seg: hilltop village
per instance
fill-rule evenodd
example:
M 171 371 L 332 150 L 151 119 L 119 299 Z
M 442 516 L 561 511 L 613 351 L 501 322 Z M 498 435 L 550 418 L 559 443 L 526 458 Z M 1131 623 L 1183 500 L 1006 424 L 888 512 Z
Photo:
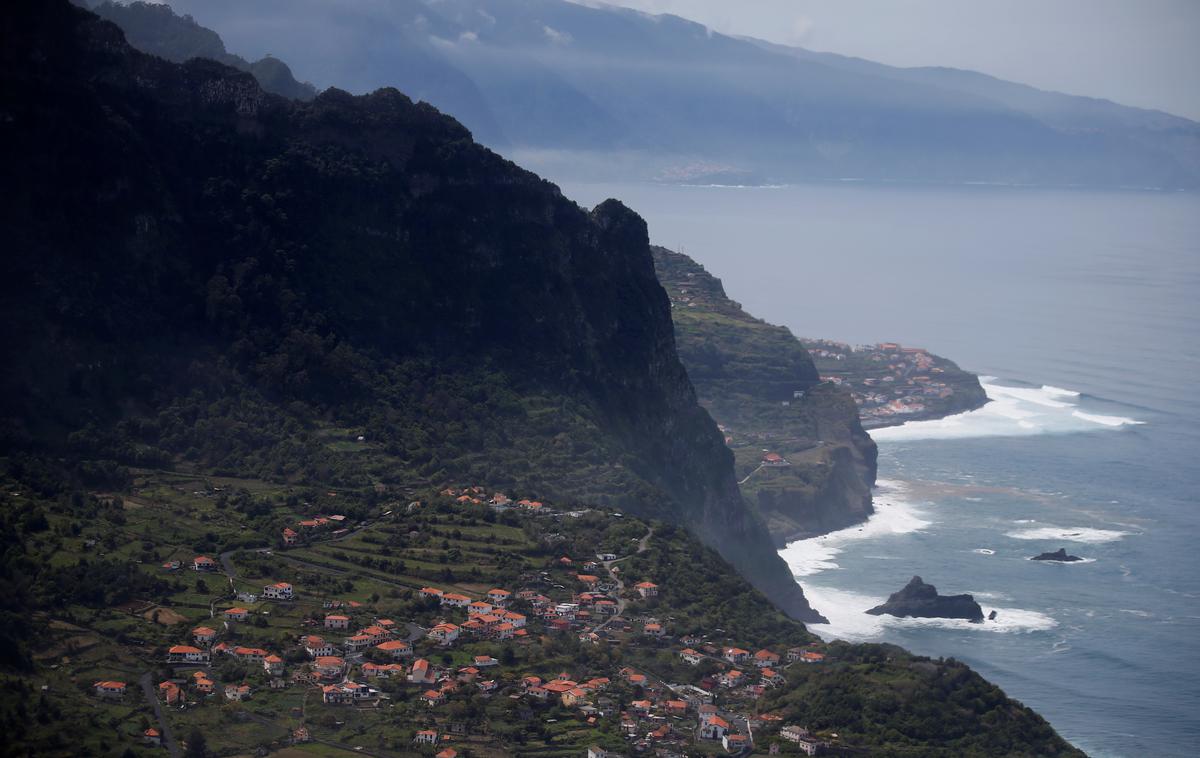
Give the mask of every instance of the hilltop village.
M 851 345 L 834 341 L 804 339 L 804 344 L 820 373 L 820 379 L 849 389 L 857 403 L 863 426 L 868 429 L 894 425 L 907 421 L 941 417 L 981 406 L 987 399 L 975 376 L 963 371 L 953 362 L 917 347 L 904 347 L 897 343 L 880 343 L 872 345 Z
M 451 706 L 473 698 L 508 698 L 527 717 L 562 708 L 588 727 L 608 721 L 632 753 L 682 754 L 686 751 L 749 754 L 757 738 L 786 742 L 801 753 L 815 755 L 832 746 L 833 736 L 817 734 L 774 713 L 759 713 L 757 705 L 767 690 L 784 685 L 789 666 L 824 663 L 826 655 L 820 642 L 774 650 L 738 648 L 735 638 L 680 632 L 654 610 L 661 587 L 646 577 L 625 577 L 621 566 L 630 555 L 645 551 L 654 531 L 648 527 L 645 536 L 629 544 L 626 551 L 556 557 L 512 587 L 423 586 L 412 596 L 418 612 L 405 619 L 382 617 L 370 602 L 320 598 L 320 611 L 289 582 L 269 582 L 257 593 L 238 591 L 234 605 L 215 604 L 211 622 L 194 627 L 168 648 L 165 662 L 173 675 L 156 685 L 161 705 L 183 709 L 222 699 L 240 702 L 291 689 L 306 690 L 325 707 L 375 710 L 395 707 L 400 700 L 416 707 L 420 728 L 413 731 L 412 745 L 436 749 L 438 758 L 453 758 L 472 744 Z M 517 663 L 513 648 L 548 635 L 569 636 L 586 645 L 618 644 L 676 658 L 695 672 L 693 676 L 663 678 L 649 667 L 625 666 L 610 668 L 575 665 L 559 672 Z M 553 525 L 564 516 L 540 501 L 512 499 L 477 486 L 439 492 L 444 506 L 501 513 L 516 509 Z M 343 515 L 304 518 L 280 532 L 282 549 L 344 539 L 352 526 Z M 275 615 L 282 604 L 300 611 L 293 641 L 267 649 L 245 639 L 261 617 Z M 97 698 L 122 698 L 127 684 L 105 679 L 94 684 Z M 207 556 L 195 556 L 186 568 L 198 573 L 223 571 L 220 563 Z M 291 731 L 290 742 L 301 743 L 314 739 L 309 727 L 303 723 Z M 150 726 L 142 735 L 147 742 L 161 742 L 163 731 Z M 592 758 L 620 753 L 592 744 L 586 752 Z M 179 561 L 163 563 L 168 572 L 185 568 Z M 564 515 L 576 520 L 589 512 L 577 509 Z M 422 502 L 412 502 L 409 513 L 428 507 Z
M 64 688 L 87 690 L 93 706 L 122 725 L 107 739 L 178 752 L 190 741 L 237 751 L 321 744 L 375 754 L 498 755 L 514 752 L 511 740 L 536 753 L 579 756 L 749 754 L 754 751 L 812 754 L 838 749 L 837 736 L 789 716 L 781 696 L 789 680 L 838 660 L 828 647 L 778 615 L 738 631 L 707 625 L 713 609 L 753 592 L 736 577 L 710 598 L 672 599 L 715 590 L 686 578 L 693 561 L 712 557 L 675 529 L 596 508 L 563 509 L 479 487 L 450 488 L 404 505 L 390 502 L 365 519 L 330 513 L 304 514 L 279 528 L 270 547 L 184 556 L 182 545 L 143 569 L 169 583 L 163 597 L 129 601 L 88 618 L 62 622 L 42 697 Z M 136 641 L 137 655 L 112 654 L 112 647 Z M 199 490 L 192 495 L 218 500 L 228 494 Z

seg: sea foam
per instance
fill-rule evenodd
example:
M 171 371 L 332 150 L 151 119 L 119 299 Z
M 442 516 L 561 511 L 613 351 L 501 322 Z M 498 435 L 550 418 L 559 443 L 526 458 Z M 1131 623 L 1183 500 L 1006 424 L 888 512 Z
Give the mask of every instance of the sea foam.
M 1007 532 L 1006 536 L 1014 539 L 1052 541 L 1068 541 L 1086 544 L 1100 544 L 1115 541 L 1134 533 L 1126 531 L 1102 529 L 1087 527 L 1062 527 L 1049 525 L 1041 527 L 1024 529 Z
M 795 577 L 811 576 L 825 571 L 840 568 L 835 559 L 849 542 L 917 532 L 928 526 L 930 522 L 924 519 L 918 506 L 906 499 L 906 491 L 902 483 L 892 480 L 879 480 L 873 498 L 874 512 L 866 522 L 818 537 L 801 540 L 791 543 L 778 553 L 786 560 Z
M 1106 428 L 1113 429 L 1145 423 L 1132 418 L 1083 412 L 1078 406 L 1082 396 L 1078 391 L 1047 385 L 1039 387 L 1019 387 L 999 384 L 995 377 L 983 376 L 979 381 L 991 402 L 979 409 L 939 419 L 907 422 L 899 426 L 872 430 L 871 435 L 877 441 L 906 441 L 930 439 L 953 439 L 1000 436 L 1023 436 L 1039 434 L 1083 432 Z
M 885 598 L 841 590 L 814 584 L 804 583 L 802 588 L 813 606 L 829 619 L 829 624 L 808 624 L 808 628 L 826 640 L 842 639 L 854 642 L 881 640 L 889 630 L 920 629 L 940 629 L 955 632 L 1027 633 L 1051 630 L 1057 626 L 1057 621 L 1047 614 L 1031 610 L 981 604 L 985 617 L 995 610 L 997 619 L 974 623 L 961 619 L 919 618 L 903 618 L 868 615 L 865 611 L 884 602 Z M 989 593 L 981 593 L 981 598 Z

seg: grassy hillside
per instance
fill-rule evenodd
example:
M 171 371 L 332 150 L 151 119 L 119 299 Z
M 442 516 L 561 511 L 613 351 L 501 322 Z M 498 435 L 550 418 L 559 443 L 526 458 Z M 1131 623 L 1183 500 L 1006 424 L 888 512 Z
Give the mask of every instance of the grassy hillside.
M 699 685 L 731 667 L 713 657 L 694 667 L 677 656 L 685 645 L 716 651 L 729 646 L 782 652 L 797 646 L 826 655 L 823 664 L 780 663 L 787 683 L 761 693 L 717 688 L 714 699 L 724 714 L 772 714 L 755 734 L 764 754 L 780 724 L 800 723 L 841 747 L 867 749 L 876 755 L 1074 755 L 1045 722 L 955 661 L 929 660 L 886 646 L 823 645 L 743 580 L 712 551 L 678 528 L 581 505 L 547 502 L 541 514 L 504 510 L 429 493 L 417 500 L 369 491 L 281 487 L 258 480 L 221 479 L 146 469 L 110 471 L 105 488 L 85 486 L 86 473 L 31 459 L 0 461 L 6 661 L 0 679 L 0 719 L 9 734 L 5 754 L 75 755 L 156 754 L 159 749 L 140 746 L 142 731 L 160 723 L 140 690 L 110 703 L 90 692 L 94 681 L 186 681 L 195 668 L 165 664 L 167 646 L 188 642 L 194 625 L 215 626 L 222 642 L 278 652 L 287 666 L 278 690 L 260 669 L 225 659 L 206 669 L 218 685 L 250 683 L 253 696 L 240 704 L 186 690 L 189 707 L 164 709 L 164 719 L 178 741 L 202 735 L 210 755 L 243 754 L 256 747 L 282 752 L 296 727 L 308 728 L 320 755 L 359 745 L 378 755 L 412 754 L 414 733 L 427 727 L 455 735 L 453 745 L 463 755 L 577 755 L 591 743 L 628 751 L 622 729 L 637 701 L 676 698 L 666 685 Z M 377 618 L 394 619 L 407 636 L 416 624 L 415 654 L 453 672 L 484 654 L 499 662 L 485 674 L 498 685 L 492 695 L 464 685 L 434 709 L 417 699 L 424 688 L 396 680 L 364 680 L 354 664 L 350 677 L 376 685 L 386 697 L 375 707 L 323 705 L 318 686 L 292 680 L 313 664 L 296 642 L 302 635 L 321 634 L 334 641 Z M 422 598 L 416 590 L 430 586 L 480 599 L 491 587 L 531 588 L 557 602 L 571 601 L 581 589 L 576 575 L 586 569 L 603 575 L 617 566 L 626 589 L 611 591 L 626 604 L 619 621 L 593 622 L 557 634 L 523 601 L 512 606 L 529 616 L 528 636 L 508 642 L 471 640 L 443 648 L 418 634 L 443 619 L 461 623 L 465 615 Z M 602 677 L 613 681 L 591 699 L 602 715 L 527 697 L 520 679 L 533 674 L 550 681 L 562 671 L 580 682 Z M 325 531 L 305 544 L 287 549 L 279 543 L 280 526 L 336 508 L 349 516 L 342 537 Z M 704 754 L 719 746 L 694 739 L 695 713 L 660 720 L 638 716 L 640 734 L 667 722 L 675 738 Z M 297 598 L 289 603 L 235 598 L 281 580 L 293 584 Z M 333 600 L 354 622 L 342 635 L 319 627 Z M 197 552 L 219 557 L 226 570 L 213 573 L 190 572 L 185 565 Z M 225 625 L 219 611 L 236 605 L 249 609 L 251 621 Z M 635 581 L 652 581 L 661 588 L 656 598 L 642 598 L 630 588 Z M 651 619 L 666 627 L 662 640 L 642 634 Z M 598 553 L 613 553 L 618 561 L 587 569 Z M 621 673 L 629 667 L 646 677 L 640 684 Z M 163 562 L 184 560 L 185 569 L 166 571 Z M 595 642 L 582 639 L 592 626 L 600 632 Z

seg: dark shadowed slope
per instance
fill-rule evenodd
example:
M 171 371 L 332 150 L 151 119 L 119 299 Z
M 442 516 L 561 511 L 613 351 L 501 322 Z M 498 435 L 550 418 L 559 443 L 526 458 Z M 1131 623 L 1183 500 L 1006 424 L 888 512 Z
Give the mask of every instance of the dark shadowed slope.
M 739 496 L 730 455 L 676 356 L 668 301 L 655 276 L 644 221 L 614 200 L 587 212 L 562 197 L 557 188 L 477 145 L 457 122 L 389 88 L 360 98 L 332 89 L 308 103 L 267 95 L 250 75 L 204 59 L 177 65 L 130 49 L 117 27 L 63 2 L 21 2 L 7 15 L 3 41 L 5 204 L 1 219 L 9 238 L 3 271 L 4 373 L 0 419 L 4 451 L 45 450 L 85 458 L 367 486 L 376 481 L 442 483 L 471 480 L 566 498 L 590 499 L 685 524 L 717 548 L 782 607 L 800 618 L 814 617 L 760 522 Z M 362 428 L 374 443 L 362 457 L 337 456 L 324 443 L 329 433 Z

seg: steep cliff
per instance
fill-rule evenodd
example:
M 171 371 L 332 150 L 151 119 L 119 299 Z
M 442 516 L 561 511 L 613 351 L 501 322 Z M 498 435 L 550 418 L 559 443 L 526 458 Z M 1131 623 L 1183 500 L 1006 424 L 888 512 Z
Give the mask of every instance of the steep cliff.
M 863 520 L 872 513 L 870 491 L 876 477 L 876 447 L 859 422 L 858 410 L 849 391 L 821 381 L 809 353 L 787 329 L 750 316 L 726 294 L 720 281 L 687 256 L 657 247 L 653 249 L 657 273 L 671 299 L 678 349 L 700 400 L 722 426 L 735 458 L 743 494 L 756 505 L 777 543 L 841 528 Z
M 564 498 L 590 499 L 689 526 L 781 606 L 799 619 L 817 618 L 771 546 L 767 529 L 739 495 L 730 454 L 677 357 L 668 301 L 655 275 L 643 220 L 614 200 L 587 212 L 562 197 L 557 188 L 477 145 L 459 123 L 388 88 L 360 98 L 332 89 L 305 103 L 267 94 L 251 75 L 204 59 L 176 64 L 133 50 L 117 27 L 65 2 L 28 0 L 8 9 L 3 36 L 3 223 L 9 238 L 2 274 L 5 373 L 0 391 L 0 452 L 46 451 L 57 455 L 353 487 L 472 480 Z M 330 436 L 356 432 L 368 441 L 351 456 L 328 444 Z

